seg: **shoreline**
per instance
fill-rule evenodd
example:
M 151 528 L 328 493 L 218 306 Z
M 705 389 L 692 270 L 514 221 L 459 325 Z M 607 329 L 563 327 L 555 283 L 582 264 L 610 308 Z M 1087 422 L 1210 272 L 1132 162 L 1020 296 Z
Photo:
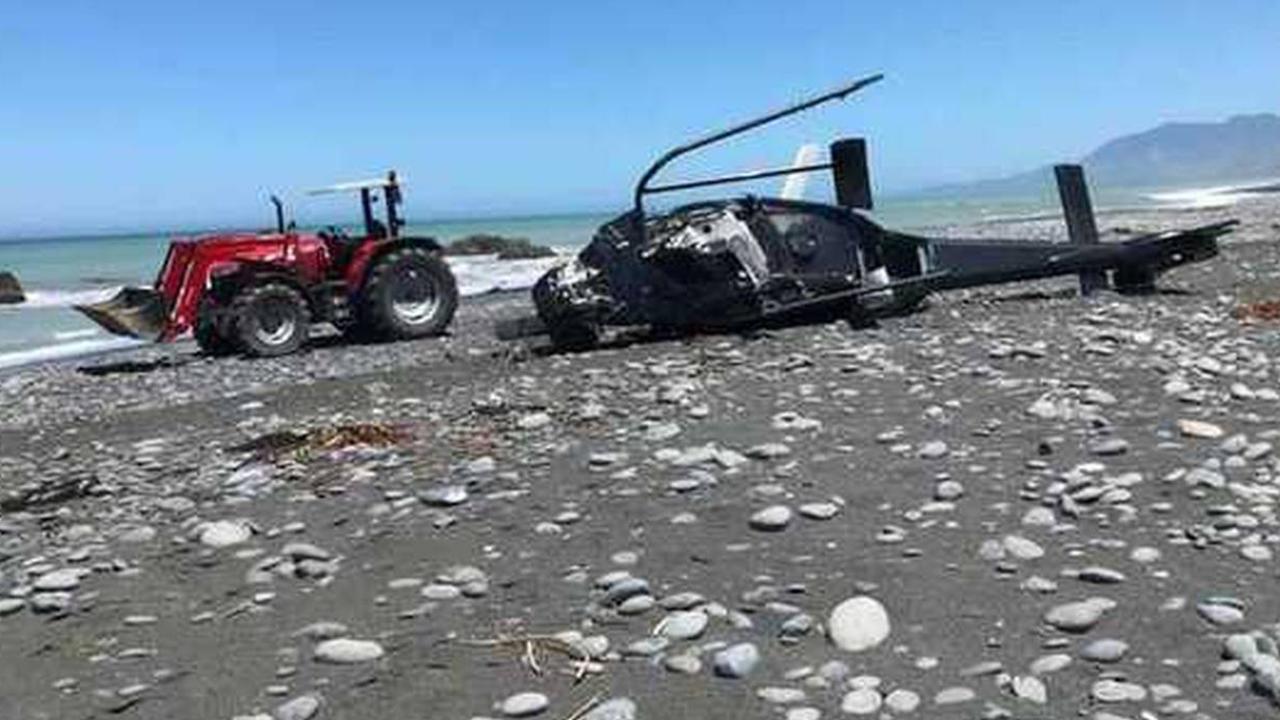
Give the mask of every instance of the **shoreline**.
M 1051 213 L 1038 213 L 1006 217 L 992 217 L 976 222 L 906 228 L 907 232 L 930 233 L 958 236 L 973 234 L 980 236 L 990 236 L 993 229 L 1024 228 L 1035 238 L 1042 238 L 1047 234 L 1056 234 L 1044 224 L 1062 224 L 1061 212 Z M 1172 222 L 1209 211 L 1222 211 L 1229 215 L 1235 206 L 1221 208 L 1167 207 L 1103 208 L 1095 211 L 1100 223 L 1114 223 L 1118 220 L 1138 220 L 1137 226 L 1142 226 L 1148 219 L 1166 219 Z M 25 368 L 37 367 L 46 362 L 60 363 L 102 354 L 125 353 L 133 352 L 138 348 L 112 348 L 99 351 L 93 350 L 52 361 L 38 360 L 0 367 L 0 376 Z M 533 284 L 529 280 L 528 286 L 515 289 L 497 288 L 463 297 L 479 297 L 492 293 L 523 293 Z M 41 351 L 56 352 L 59 342 L 12 351 L 12 355 Z M 110 336 L 102 336 L 97 342 L 111 342 Z M 503 262 L 518 263 L 527 261 L 494 261 L 501 268 Z M 462 263 L 472 262 L 472 258 L 464 257 Z M 570 252 L 561 248 L 562 256 Z M 569 217 L 557 215 L 548 217 Z

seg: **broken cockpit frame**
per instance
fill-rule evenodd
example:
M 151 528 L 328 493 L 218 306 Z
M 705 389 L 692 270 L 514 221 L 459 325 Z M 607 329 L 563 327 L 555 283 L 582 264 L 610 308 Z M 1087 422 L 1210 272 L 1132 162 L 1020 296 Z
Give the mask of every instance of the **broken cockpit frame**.
M 1214 257 L 1218 251 L 1217 238 L 1231 231 L 1235 221 L 1138 237 L 1122 243 L 1099 243 L 1083 174 L 1078 166 L 1057 167 L 1059 186 L 1072 242 L 935 238 L 887 230 L 863 213 L 873 206 L 864 139 L 841 139 L 831 145 L 829 163 L 798 162 L 795 166 L 664 185 L 650 184 L 662 169 L 679 157 L 831 101 L 844 98 L 882 79 L 878 74 L 674 148 L 649 167 L 634 188 L 634 209 L 603 225 L 574 260 L 545 274 L 532 289 L 538 316 L 499 323 L 498 335 L 506 339 L 549 332 L 555 346 L 580 349 L 595 345 L 603 326 L 649 326 L 682 332 L 730 328 L 803 317 L 840 315 L 855 320 L 910 310 L 935 291 L 1079 273 L 1085 292 L 1104 286 L 1124 292 L 1152 291 L 1157 274 L 1173 267 Z M 644 201 L 650 195 L 831 170 L 836 204 L 750 196 L 693 203 L 651 217 Z

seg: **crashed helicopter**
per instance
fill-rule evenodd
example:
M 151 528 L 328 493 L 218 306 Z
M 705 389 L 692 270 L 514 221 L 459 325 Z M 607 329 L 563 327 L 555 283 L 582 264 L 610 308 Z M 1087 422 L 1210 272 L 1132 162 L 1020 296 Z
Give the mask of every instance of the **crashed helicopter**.
M 669 150 L 650 166 L 634 187 L 634 208 L 600 227 L 591 241 L 573 260 L 544 274 L 531 291 L 537 314 L 500 322 L 495 329 L 502 340 L 548 334 L 556 348 L 581 350 L 595 346 L 606 326 L 643 326 L 681 333 L 733 329 L 821 316 L 844 316 L 857 323 L 917 308 L 932 293 L 944 290 L 1078 274 L 1085 294 L 1104 287 L 1125 293 L 1153 292 L 1157 275 L 1174 267 L 1216 257 L 1219 238 L 1233 231 L 1235 221 L 1139 236 L 1120 243 L 1100 243 L 1081 167 L 1067 164 L 1055 168 L 1071 242 L 926 237 L 883 228 L 866 214 L 873 206 L 864 138 L 840 139 L 829 146 L 829 162 L 806 160 L 803 152 L 793 166 L 662 185 L 652 184 L 659 172 L 677 158 L 823 104 L 846 97 L 883 79 L 876 74 Z M 655 216 L 646 213 L 645 199 L 652 195 L 780 177 L 788 179 L 825 170 L 833 174 L 836 203 L 803 202 L 785 189 L 781 198 L 746 196 L 692 203 Z

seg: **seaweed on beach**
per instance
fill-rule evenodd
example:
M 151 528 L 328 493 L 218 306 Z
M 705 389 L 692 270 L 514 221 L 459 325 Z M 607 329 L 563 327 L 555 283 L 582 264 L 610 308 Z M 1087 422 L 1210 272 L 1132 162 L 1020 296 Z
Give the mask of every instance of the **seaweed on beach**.
M 355 423 L 300 430 L 289 430 L 270 432 L 229 448 L 232 453 L 250 453 L 257 459 L 270 459 L 289 454 L 304 456 L 313 452 L 328 452 L 356 446 L 389 447 L 401 445 L 410 439 L 411 434 L 406 427 L 387 423 Z
M 1243 322 L 1254 321 L 1275 321 L 1280 320 L 1280 300 L 1266 300 L 1238 305 L 1232 311 L 1232 316 Z

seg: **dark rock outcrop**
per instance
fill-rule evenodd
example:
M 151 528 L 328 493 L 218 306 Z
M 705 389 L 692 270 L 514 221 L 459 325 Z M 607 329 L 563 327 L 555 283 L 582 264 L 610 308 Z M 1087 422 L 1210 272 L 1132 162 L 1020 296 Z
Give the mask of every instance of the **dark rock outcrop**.
M 496 255 L 499 260 L 526 259 L 550 257 L 556 254 L 552 249 L 532 243 L 529 239 L 521 237 L 513 238 L 487 234 L 476 234 L 459 239 L 446 246 L 444 251 L 446 255 Z
M 0 271 L 0 304 L 16 304 L 25 302 L 25 296 L 17 277 L 10 272 L 4 271 Z

